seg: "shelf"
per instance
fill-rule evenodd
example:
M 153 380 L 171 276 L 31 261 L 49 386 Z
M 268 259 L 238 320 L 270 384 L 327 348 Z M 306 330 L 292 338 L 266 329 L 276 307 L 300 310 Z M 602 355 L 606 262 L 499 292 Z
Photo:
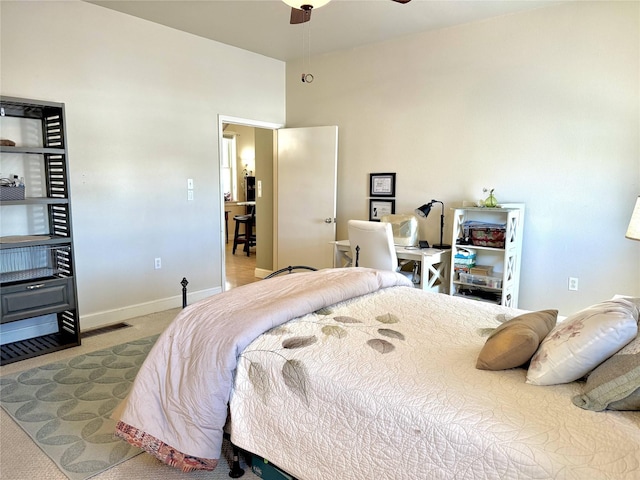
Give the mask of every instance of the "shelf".
M 484 298 L 471 295 L 466 295 L 457 293 L 452 296 L 459 297 L 469 299 L 473 299 L 473 300 L 496 305 L 500 305 L 501 304 L 500 300 L 494 300 L 486 299 Z
M 488 286 L 469 283 L 462 282 L 458 281 L 453 281 L 453 284 L 469 288 L 478 289 L 495 292 L 497 293 L 502 292 L 503 289 L 501 288 L 488 287 Z
M 75 339 L 74 335 L 64 332 L 59 332 L 10 343 L 0 346 L 0 365 L 5 365 L 29 358 L 80 345 L 80 341 Z
M 491 251 L 504 252 L 506 248 L 493 247 L 479 246 L 463 244 L 456 244 L 456 249 L 467 248 L 477 250 L 487 251 Z
M 2 116 L 36 119 L 41 120 L 52 111 L 56 112 L 62 109 L 63 104 L 55 102 L 45 101 L 33 101 L 21 98 L 6 96 L 1 96 L 2 106 Z
M 28 197 L 23 200 L 0 200 L 0 205 L 6 205 L 4 206 L 15 205 L 61 205 L 68 204 L 69 200 L 66 198 L 42 197 Z M 7 186 L 2 188 L 8 188 Z
M 505 213 L 516 210 L 518 210 L 521 208 L 518 206 L 511 207 L 506 206 L 502 207 L 454 207 L 450 210 L 464 210 L 470 212 L 476 212 L 497 213 Z
M 67 151 L 63 148 L 30 147 L 4 146 L 0 146 L 0 153 L 26 154 L 44 154 L 65 155 Z
M 72 238 L 70 237 L 53 236 L 47 235 L 51 238 L 38 240 L 20 242 L 16 242 L 6 243 L 0 242 L 0 249 L 16 248 L 29 247 L 43 245 L 51 245 L 72 244 Z
M 519 283 L 522 248 L 522 239 L 525 205 L 520 203 L 503 204 L 503 208 L 467 207 L 453 209 L 452 236 L 452 254 L 451 269 L 453 273 L 450 279 L 450 294 L 476 300 L 517 308 L 518 304 Z M 469 277 L 459 278 L 456 272 L 468 273 L 470 269 L 465 270 L 463 264 L 469 263 L 461 261 L 457 266 L 455 256 L 461 249 L 468 249 L 475 252 L 474 265 L 492 267 L 493 272 L 490 276 L 502 282 L 485 282 L 491 285 L 500 284 L 500 288 L 468 282 L 475 280 Z M 505 242 L 502 247 L 483 246 L 470 244 L 473 236 L 476 228 L 486 231 L 478 243 Z M 462 237 L 468 244 L 457 243 Z M 492 229 L 499 229 L 495 233 Z
M 14 283 L 19 283 L 27 281 L 36 281 L 56 278 L 56 270 L 52 268 L 39 268 L 35 269 L 31 269 L 27 270 L 3 273 L 0 273 L 0 285 L 8 285 Z
M 1 365 L 75 346 L 80 345 L 80 333 L 72 233 L 65 117 L 65 105 L 61 103 L 0 96 L 0 119 L 9 139 L 13 135 L 19 146 L 0 146 L 3 159 L 11 157 L 10 162 L 16 166 L 10 173 L 26 177 L 26 183 L 40 186 L 41 190 L 32 190 L 31 194 L 39 195 L 16 200 L 24 195 L 24 189 L 18 192 L 2 192 L 7 200 L 0 200 L 3 215 L 7 216 L 14 235 L 3 234 L 0 238 L 1 267 L 0 271 L 1 299 L 0 333 L 9 332 L 12 342 L 1 346 Z M 38 317 L 56 315 L 58 332 L 45 335 L 40 327 L 44 322 L 51 323 L 49 318 Z M 30 319 L 36 320 L 8 327 L 4 325 Z M 14 206 L 28 206 L 20 210 Z M 50 324 L 45 331 L 52 332 Z

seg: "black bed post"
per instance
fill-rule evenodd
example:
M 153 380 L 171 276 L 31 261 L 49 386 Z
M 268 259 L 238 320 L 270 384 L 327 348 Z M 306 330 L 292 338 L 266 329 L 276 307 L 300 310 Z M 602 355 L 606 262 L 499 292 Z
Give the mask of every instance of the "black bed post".
M 231 443 L 232 447 L 232 465 L 231 469 L 229 473 L 229 477 L 234 478 L 239 478 L 243 476 L 245 472 L 240 466 L 239 458 L 240 452 L 238 447 Z
M 187 305 L 187 286 L 189 282 L 187 280 L 184 276 L 181 282 L 182 288 L 182 308 L 185 308 Z

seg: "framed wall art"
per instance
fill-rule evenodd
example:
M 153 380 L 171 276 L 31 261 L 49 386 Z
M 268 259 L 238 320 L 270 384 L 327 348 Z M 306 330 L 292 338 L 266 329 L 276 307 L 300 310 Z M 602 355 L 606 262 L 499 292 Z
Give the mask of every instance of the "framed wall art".
M 396 173 L 370 173 L 370 197 L 395 197 L 396 183 Z
M 395 200 L 386 200 L 370 199 L 369 203 L 370 203 L 369 209 L 370 207 L 369 221 L 379 221 L 383 215 L 395 214 Z

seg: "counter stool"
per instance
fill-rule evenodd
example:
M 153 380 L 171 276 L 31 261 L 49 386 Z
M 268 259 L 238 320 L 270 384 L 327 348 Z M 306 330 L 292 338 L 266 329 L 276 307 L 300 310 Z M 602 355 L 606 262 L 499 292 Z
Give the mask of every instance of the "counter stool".
M 235 225 L 234 240 L 232 251 L 234 255 L 238 244 L 245 244 L 243 249 L 246 253 L 250 257 L 250 247 L 256 245 L 256 237 L 253 232 L 253 228 L 255 224 L 255 209 L 252 209 L 251 214 L 247 215 L 238 215 L 234 216 Z M 240 233 L 240 225 L 244 225 L 244 232 Z
M 229 210 L 225 210 L 225 227 L 226 243 L 228 243 L 229 239 L 228 221 L 229 217 Z

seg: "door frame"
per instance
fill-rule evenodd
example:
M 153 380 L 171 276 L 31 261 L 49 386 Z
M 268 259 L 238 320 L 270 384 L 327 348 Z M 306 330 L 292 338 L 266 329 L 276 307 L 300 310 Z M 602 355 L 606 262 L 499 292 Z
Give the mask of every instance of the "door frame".
M 219 229 L 221 250 L 220 253 L 221 290 L 226 291 L 226 251 L 224 215 L 225 210 L 224 195 L 222 181 L 222 154 L 223 124 L 232 124 L 258 128 L 268 129 L 276 131 L 284 126 L 284 124 L 263 121 L 220 114 L 218 114 L 218 166 L 219 182 L 220 218 Z M 274 196 L 278 187 L 274 185 Z

